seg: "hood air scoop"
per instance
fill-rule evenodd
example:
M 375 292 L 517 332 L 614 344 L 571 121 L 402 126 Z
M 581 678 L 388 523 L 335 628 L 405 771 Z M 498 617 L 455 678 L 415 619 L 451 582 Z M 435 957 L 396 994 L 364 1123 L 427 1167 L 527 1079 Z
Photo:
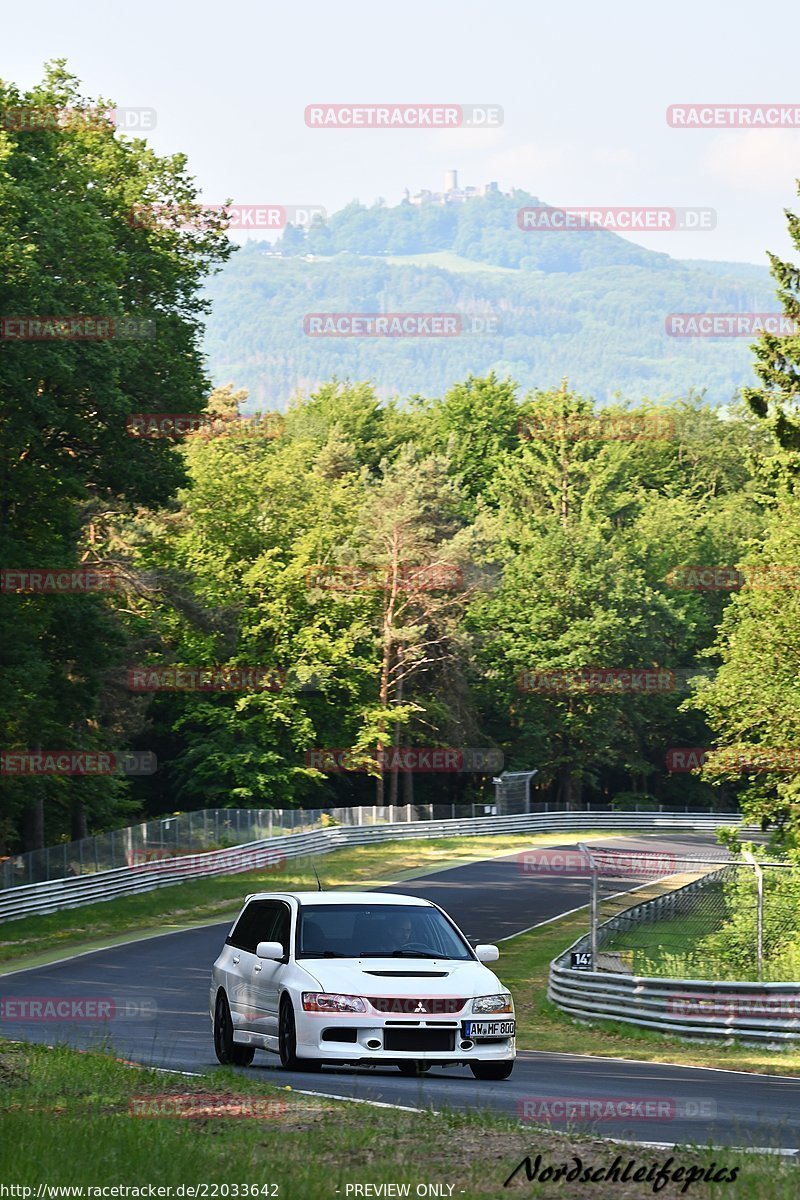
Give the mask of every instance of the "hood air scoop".
M 440 971 L 408 970 L 404 971 L 398 970 L 377 970 L 373 971 L 364 971 L 364 973 L 373 976 L 392 978 L 445 978 L 449 975 L 449 971 Z

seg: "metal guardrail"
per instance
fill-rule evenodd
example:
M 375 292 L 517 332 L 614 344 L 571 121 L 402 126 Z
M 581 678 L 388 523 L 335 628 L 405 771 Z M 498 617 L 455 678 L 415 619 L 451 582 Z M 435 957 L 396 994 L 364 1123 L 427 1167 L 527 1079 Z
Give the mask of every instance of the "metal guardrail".
M 363 805 L 320 809 L 238 808 L 217 808 L 173 813 L 80 839 L 0 857 L 0 890 L 143 864 L 154 856 L 175 857 L 246 845 L 287 834 L 306 833 L 336 825 L 362 825 L 439 820 L 496 815 L 512 815 L 566 811 L 566 804 L 530 799 L 524 792 L 512 795 L 505 785 L 506 775 L 495 781 L 497 793 L 493 802 Z M 582 804 L 580 811 L 617 812 L 640 811 L 639 806 L 617 808 L 612 800 Z M 660 812 L 662 807 L 645 802 L 641 812 Z M 686 806 L 673 806 L 668 812 L 698 812 Z
M 191 879 L 242 872 L 260 868 L 278 868 L 285 860 L 325 854 L 340 848 L 406 838 L 430 838 L 454 836 L 595 830 L 644 830 L 675 829 L 712 831 L 723 825 L 738 825 L 742 818 L 736 813 L 624 813 L 564 811 L 556 812 L 420 821 L 367 826 L 347 825 L 265 839 L 228 849 L 183 856 L 35 884 L 22 885 L 0 891 L 0 922 L 110 900 L 121 896 L 135 894 Z
M 778 983 L 673 979 L 570 967 L 571 953 L 590 950 L 591 935 L 586 933 L 550 963 L 548 996 L 560 1009 L 579 1021 L 617 1020 L 685 1038 L 753 1042 L 772 1048 L 800 1043 L 800 981 Z M 726 866 L 665 894 L 627 909 L 599 927 L 599 945 L 614 932 L 637 921 L 659 919 L 674 911 L 677 898 L 726 876 L 731 868 Z

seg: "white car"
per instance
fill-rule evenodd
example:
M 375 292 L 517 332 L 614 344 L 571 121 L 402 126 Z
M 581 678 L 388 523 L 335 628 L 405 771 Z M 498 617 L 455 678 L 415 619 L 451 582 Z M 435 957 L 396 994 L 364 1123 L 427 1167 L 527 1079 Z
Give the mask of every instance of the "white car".
M 515 1057 L 515 1023 L 512 997 L 485 963 L 498 960 L 497 946 L 472 946 L 447 914 L 435 904 L 420 898 L 382 892 L 319 892 L 258 893 L 248 897 L 213 967 L 209 998 L 216 1056 L 222 1064 L 250 1065 L 256 1048 L 278 1054 L 285 1069 L 317 1070 L 322 1063 L 395 1064 L 405 1075 L 419 1074 L 435 1065 L 466 1064 L 477 1079 L 500 1080 L 510 1077 Z

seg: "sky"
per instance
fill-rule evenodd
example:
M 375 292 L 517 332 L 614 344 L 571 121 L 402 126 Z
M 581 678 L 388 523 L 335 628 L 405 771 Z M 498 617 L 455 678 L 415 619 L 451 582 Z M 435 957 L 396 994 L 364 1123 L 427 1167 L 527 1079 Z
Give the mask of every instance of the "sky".
M 207 203 L 321 206 L 331 213 L 350 201 L 399 203 L 404 190 L 441 189 L 446 169 L 457 169 L 462 185 L 497 181 L 501 189 L 523 188 L 551 205 L 701 207 L 716 210 L 714 229 L 636 234 L 630 240 L 677 257 L 766 263 L 765 250 L 790 255 L 784 208 L 799 208 L 800 129 L 676 129 L 667 125 L 667 106 L 682 103 L 800 103 L 797 57 L 800 10 L 797 0 L 775 0 L 765 9 L 736 0 L 675 0 L 669 5 L 648 5 L 642 0 L 584 0 L 548 5 L 539 0 L 428 0 L 279 3 L 269 0 L 224 5 L 203 0 L 140 0 L 130 5 L 39 0 L 34 7 L 6 3 L 3 10 L 0 76 L 25 89 L 39 80 L 45 60 L 64 56 L 90 96 L 101 96 L 125 107 L 154 109 L 156 125 L 146 136 L 158 153 L 185 152 Z M 502 125 L 471 129 L 314 129 L 304 123 L 305 106 L 316 104 L 429 103 L 495 105 L 503 109 Z

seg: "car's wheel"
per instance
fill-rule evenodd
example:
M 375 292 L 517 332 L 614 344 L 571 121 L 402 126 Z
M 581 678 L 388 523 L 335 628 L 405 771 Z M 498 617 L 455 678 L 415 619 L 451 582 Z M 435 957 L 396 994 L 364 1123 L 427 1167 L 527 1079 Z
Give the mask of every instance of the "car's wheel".
M 414 1077 L 424 1075 L 430 1068 L 430 1064 L 417 1061 L 408 1061 L 397 1064 L 402 1075 Z
M 296 1030 L 294 1012 L 291 1002 L 288 997 L 284 996 L 281 1002 L 279 1014 L 279 1052 L 281 1063 L 284 1069 L 296 1071 L 315 1071 L 320 1069 L 321 1064 L 319 1060 L 298 1058 L 296 1052 Z
M 497 1062 L 476 1062 L 470 1064 L 470 1068 L 475 1078 L 479 1080 L 496 1081 L 508 1079 L 512 1074 L 514 1063 L 514 1059 Z
M 221 1064 L 226 1065 L 248 1066 L 252 1063 L 256 1049 L 250 1046 L 236 1044 L 233 1039 L 233 1024 L 228 1002 L 224 992 L 220 991 L 216 1001 L 214 1019 L 214 1045 L 216 1057 Z

